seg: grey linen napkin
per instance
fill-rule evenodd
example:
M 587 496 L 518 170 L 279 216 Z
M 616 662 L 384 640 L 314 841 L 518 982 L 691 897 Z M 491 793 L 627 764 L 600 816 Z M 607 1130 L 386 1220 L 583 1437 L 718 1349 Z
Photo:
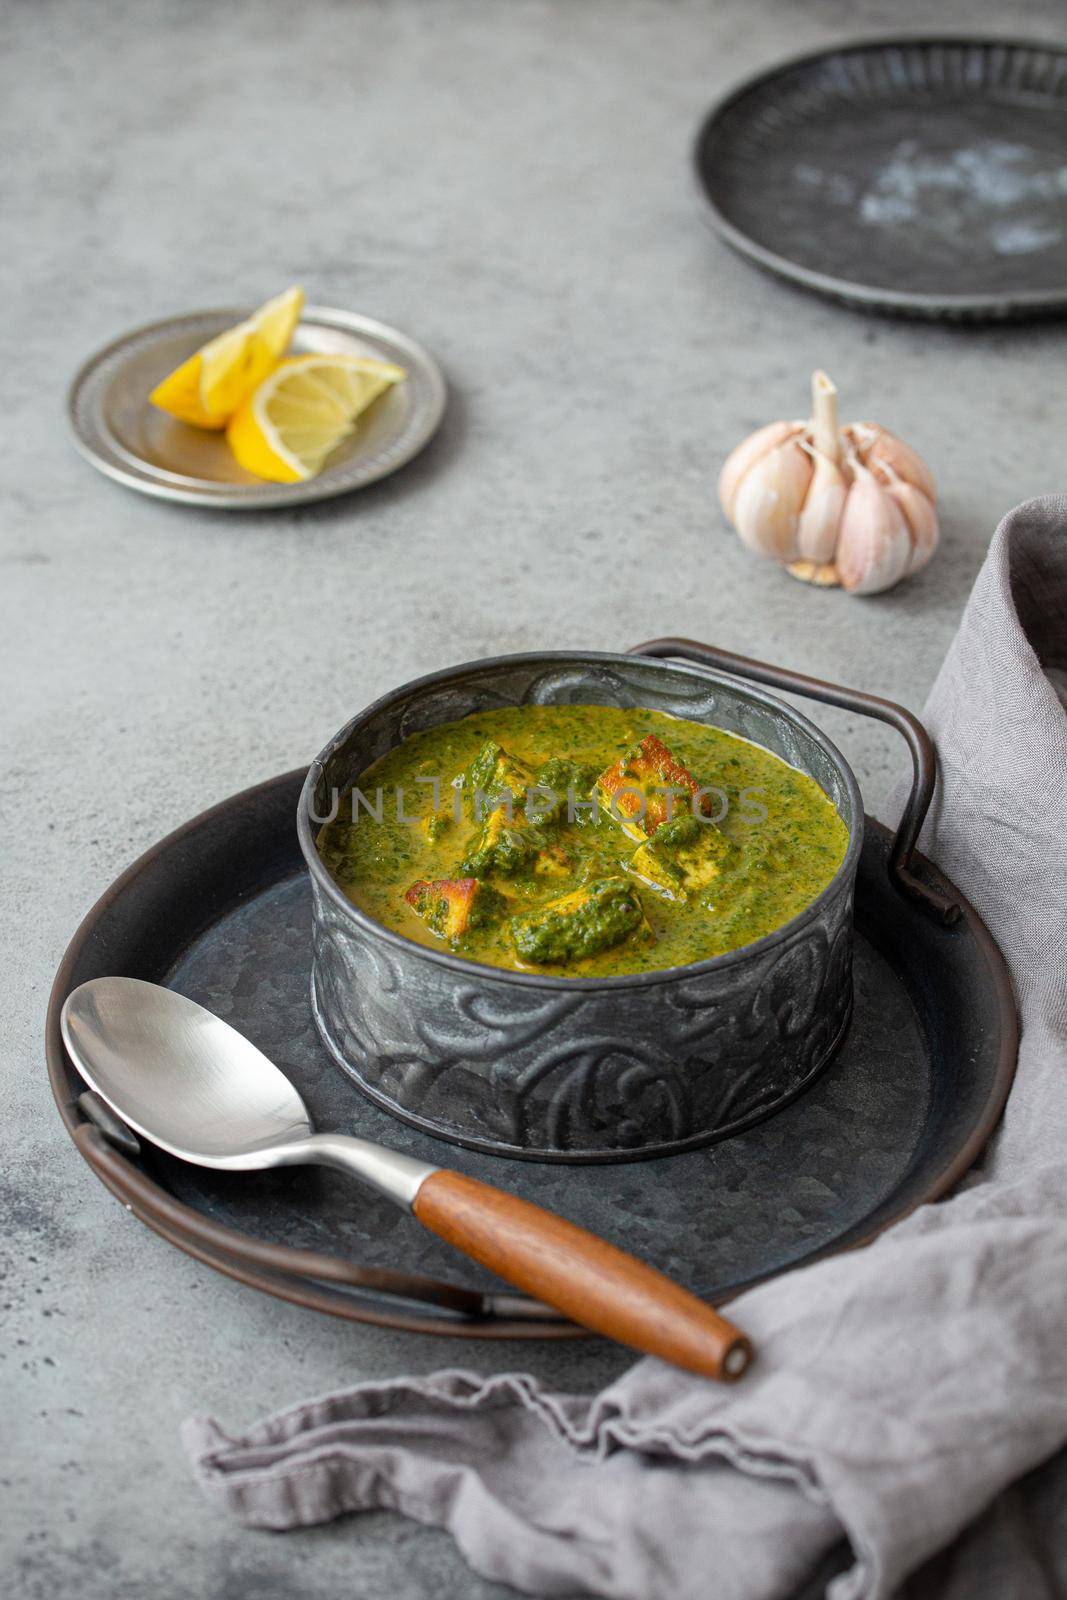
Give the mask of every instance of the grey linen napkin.
M 922 1209 L 869 1248 L 796 1271 L 744 1294 L 732 1311 L 755 1340 L 760 1358 L 742 1384 L 726 1389 L 646 1359 L 595 1398 L 547 1393 L 529 1376 L 452 1373 L 364 1385 L 299 1405 L 234 1436 L 201 1418 L 186 1423 L 185 1438 L 203 1488 L 250 1526 L 290 1530 L 360 1509 L 385 1507 L 448 1528 L 473 1567 L 537 1596 L 589 1593 L 635 1600 L 792 1596 L 845 1537 L 853 1555 L 828 1583 L 832 1600 L 887 1596 L 955 1539 L 961 1563 L 943 1554 L 934 1590 L 977 1596 L 1040 1595 L 1053 1554 L 1022 1547 L 1026 1505 L 1016 1488 L 1011 1536 L 996 1513 L 957 1539 L 1023 1473 L 1048 1502 L 1067 1479 L 1058 1464 L 1031 1473 L 1067 1442 L 1067 857 L 1064 845 L 1067 715 L 1055 687 L 1067 665 L 1067 498 L 1024 504 L 999 527 L 924 715 L 939 745 L 943 783 L 923 842 L 993 927 L 1011 965 L 1024 1024 L 1019 1070 L 1002 1128 L 978 1177 L 951 1200 Z M 984 1541 L 968 1564 L 965 1547 L 980 1529 Z

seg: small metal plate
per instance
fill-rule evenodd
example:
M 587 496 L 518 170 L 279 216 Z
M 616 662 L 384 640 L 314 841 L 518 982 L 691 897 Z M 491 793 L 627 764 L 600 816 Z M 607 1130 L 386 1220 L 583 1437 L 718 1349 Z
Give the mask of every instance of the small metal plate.
M 292 353 L 339 353 L 387 360 L 405 367 L 408 376 L 374 403 L 318 476 L 296 484 L 267 483 L 245 472 L 235 460 L 222 433 L 199 429 L 178 421 L 151 405 L 148 397 L 154 386 L 210 339 L 248 315 L 247 309 L 204 311 L 169 319 L 129 332 L 85 362 L 72 384 L 67 405 L 76 447 L 100 471 L 131 488 L 162 499 L 226 509 L 259 509 L 308 504 L 365 486 L 404 466 L 427 444 L 440 423 L 446 400 L 446 384 L 437 363 L 419 343 L 378 321 L 340 310 L 306 306 L 292 344 Z
M 111 1190 L 172 1244 L 260 1289 L 339 1315 L 422 1331 L 511 1338 L 575 1336 L 580 1330 L 559 1318 L 531 1322 L 533 1302 L 494 1294 L 500 1283 L 388 1204 L 336 1173 L 314 1168 L 235 1175 L 188 1166 L 146 1146 L 136 1161 L 107 1145 L 78 1105 L 83 1086 L 63 1048 L 58 1015 L 68 992 L 88 978 L 113 972 L 165 982 L 205 1005 L 253 1039 L 295 1081 L 318 1127 L 357 1133 L 427 1160 L 452 1165 L 553 1209 L 652 1261 L 707 1298 L 723 1300 L 762 1278 L 869 1239 L 916 1206 L 946 1192 L 975 1160 L 999 1117 L 1014 1074 L 1017 1042 L 1014 1004 L 1003 958 L 971 906 L 951 928 L 924 916 L 889 883 L 889 830 L 868 818 L 857 886 L 856 994 L 852 1031 L 828 1070 L 799 1099 L 758 1126 L 708 1149 L 643 1162 L 587 1167 L 518 1161 L 456 1149 L 400 1123 L 366 1100 L 332 1062 L 317 1036 L 310 1009 L 311 893 L 292 825 L 303 774 L 292 773 L 230 799 L 161 842 L 130 868 L 90 913 L 70 946 L 53 988 L 47 1034 L 49 1072 L 60 1113 L 79 1150 Z
M 712 223 L 730 245 L 762 267 L 820 293 L 869 310 L 949 320 L 992 320 L 1054 314 L 1067 309 L 1067 48 L 1002 39 L 919 37 L 867 42 L 790 60 L 740 85 L 711 108 L 698 134 L 694 154 L 698 181 L 710 206 Z

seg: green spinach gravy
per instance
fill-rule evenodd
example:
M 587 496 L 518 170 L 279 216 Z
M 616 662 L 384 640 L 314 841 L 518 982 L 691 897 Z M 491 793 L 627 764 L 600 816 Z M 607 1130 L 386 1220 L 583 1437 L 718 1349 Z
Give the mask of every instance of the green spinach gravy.
M 716 728 L 653 711 L 581 705 L 534 705 L 485 711 L 414 735 L 369 767 L 318 834 L 317 847 L 328 870 L 352 901 L 384 926 L 417 942 L 499 967 L 569 976 L 606 976 L 687 965 L 751 943 L 793 918 L 831 881 L 846 852 L 849 830 L 818 784 L 761 747 Z

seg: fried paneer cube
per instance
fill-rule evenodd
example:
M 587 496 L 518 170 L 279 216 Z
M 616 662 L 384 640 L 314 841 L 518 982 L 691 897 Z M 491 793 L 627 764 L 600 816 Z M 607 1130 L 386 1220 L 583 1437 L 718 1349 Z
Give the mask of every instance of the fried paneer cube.
M 445 940 L 454 941 L 468 931 L 488 925 L 500 915 L 505 905 L 504 897 L 490 886 L 472 876 L 458 879 L 418 880 L 404 894 L 405 901 L 436 935 Z
M 668 899 L 682 901 L 694 893 L 709 886 L 720 874 L 733 849 L 729 841 L 714 823 L 686 813 L 659 826 L 651 838 L 642 843 L 627 865 L 630 872 Z
M 565 964 L 594 955 L 632 936 L 651 943 L 655 938 L 647 922 L 638 892 L 626 878 L 620 875 L 596 880 L 543 906 L 536 911 L 513 916 L 510 920 L 510 930 L 516 952 L 523 962 L 531 964 Z
M 597 778 L 596 787 L 599 795 L 608 801 L 611 812 L 630 836 L 640 841 L 651 838 L 661 826 L 676 816 L 683 804 L 690 804 L 700 787 L 696 779 L 654 734 L 644 737 Z

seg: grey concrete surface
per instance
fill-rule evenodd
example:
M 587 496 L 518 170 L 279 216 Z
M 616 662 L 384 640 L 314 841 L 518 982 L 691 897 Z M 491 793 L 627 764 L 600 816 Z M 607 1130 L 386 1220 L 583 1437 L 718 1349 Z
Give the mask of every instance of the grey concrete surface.
M 54 1116 L 41 1059 L 42 1018 L 51 977 L 76 922 L 117 872 L 158 836 L 216 799 L 308 758 L 354 709 L 399 680 L 465 657 L 548 645 L 614 648 L 672 629 L 922 704 L 997 519 L 1020 498 L 1061 487 L 1064 328 L 945 330 L 870 321 L 762 278 L 709 236 L 689 181 L 686 148 L 701 109 L 729 81 L 796 48 L 919 25 L 1067 37 L 1061 4 L 890 0 L 572 0 L 412 0 L 358 4 L 141 0 L 79 6 L 27 0 L 5 12 L 0 103 L 7 130 L 0 484 L 3 806 L 2 1189 L 0 1591 L 9 1600 L 252 1600 L 504 1594 L 470 1574 L 446 1536 L 380 1514 L 286 1539 L 247 1532 L 200 1502 L 177 1442 L 179 1419 L 201 1408 L 239 1426 L 264 1410 L 349 1380 L 441 1366 L 522 1366 L 567 1389 L 600 1385 L 625 1359 L 601 1345 L 505 1350 L 355 1328 L 257 1296 L 175 1253 L 120 1209 L 80 1163 Z M 408 328 L 440 355 L 453 389 L 441 437 L 411 469 L 367 493 L 311 511 L 242 519 L 153 504 L 100 478 L 72 452 L 63 417 L 64 386 L 82 357 L 129 325 L 195 306 L 256 300 L 299 279 L 313 296 Z M 923 449 L 943 486 L 944 550 L 922 579 L 874 602 L 806 591 L 726 536 L 708 491 L 724 452 L 754 424 L 801 409 L 809 370 L 830 368 L 850 413 L 877 416 Z M 903 761 L 887 732 L 828 715 L 877 810 Z

